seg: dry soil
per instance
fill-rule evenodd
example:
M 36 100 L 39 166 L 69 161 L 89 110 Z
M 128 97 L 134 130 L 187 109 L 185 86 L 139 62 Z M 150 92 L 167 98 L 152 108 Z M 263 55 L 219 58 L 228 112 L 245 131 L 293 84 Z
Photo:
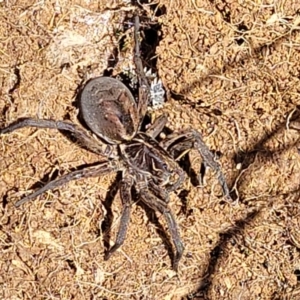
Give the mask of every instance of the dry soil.
M 171 268 L 171 257 L 162 232 L 169 233 L 162 217 L 158 215 L 159 225 L 152 214 L 138 204 L 134 203 L 126 243 L 108 262 L 103 260 L 107 230 L 107 215 L 111 220 L 109 244 L 113 244 L 120 219 L 121 204 L 114 175 L 74 182 L 46 194 L 16 210 L 14 202 L 36 187 L 79 166 L 92 163 L 103 159 L 78 147 L 59 133 L 52 130 L 23 129 L 0 137 L 0 299 L 260 299 L 300 299 L 300 131 L 296 131 L 300 102 L 300 4 L 298 0 L 239 1 L 235 0 L 158 0 L 150 5 L 143 3 L 144 13 L 159 25 L 159 44 L 156 49 L 157 71 L 168 93 L 168 99 L 164 107 L 152 112 L 152 119 L 164 112 L 170 115 L 168 126 L 171 130 L 194 128 L 201 132 L 207 145 L 220 154 L 220 161 L 228 183 L 236 197 L 235 204 L 225 202 L 216 178 L 210 171 L 207 175 L 204 187 L 197 185 L 188 176 L 183 186 L 171 196 L 170 206 L 178 222 L 185 250 L 177 275 Z M 77 122 L 76 95 L 81 84 L 89 78 L 102 75 L 114 59 L 119 60 L 113 70 L 114 74 L 132 66 L 132 41 L 130 28 L 118 58 L 111 56 L 122 35 L 121 27 L 127 13 L 133 13 L 134 7 L 129 1 L 100 1 L 78 0 L 42 1 L 24 0 L 12 1 L 0 0 L 0 127 L 4 126 L 21 117 L 64 119 Z M 191 167 L 186 171 L 191 175 L 199 169 L 201 160 L 195 151 L 190 153 Z

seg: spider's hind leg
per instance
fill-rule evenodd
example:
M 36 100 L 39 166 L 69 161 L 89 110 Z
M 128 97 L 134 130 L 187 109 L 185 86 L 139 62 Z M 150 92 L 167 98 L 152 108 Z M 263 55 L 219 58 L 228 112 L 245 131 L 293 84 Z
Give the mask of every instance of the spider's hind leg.
M 10 133 L 18 129 L 27 127 L 55 129 L 62 131 L 70 132 L 80 146 L 100 155 L 106 155 L 106 152 L 108 152 L 108 146 L 103 144 L 99 141 L 90 136 L 82 129 L 78 126 L 74 124 L 68 122 L 62 121 L 57 121 L 49 119 L 41 119 L 25 118 L 21 118 L 6 127 L 0 129 L 0 135 Z
M 168 120 L 168 116 L 167 114 L 163 114 L 154 120 L 153 124 L 152 124 L 147 128 L 146 133 L 154 139 L 162 132 Z
M 148 103 L 150 99 L 150 85 L 146 76 L 143 66 L 140 51 L 139 29 L 140 28 L 139 17 L 135 15 L 134 22 L 134 39 L 135 43 L 134 56 L 134 62 L 138 79 L 139 83 L 139 91 L 138 112 L 141 120 L 143 119 L 146 113 L 148 105 Z

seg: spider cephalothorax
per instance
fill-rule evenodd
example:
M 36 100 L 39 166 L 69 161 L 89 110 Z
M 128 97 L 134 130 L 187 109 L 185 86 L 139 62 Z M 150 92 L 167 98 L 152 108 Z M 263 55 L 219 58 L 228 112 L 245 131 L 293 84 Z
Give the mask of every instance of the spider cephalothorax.
M 99 138 L 95 138 L 82 128 L 69 122 L 52 120 L 27 118 L 18 120 L 12 124 L 0 130 L 0 134 L 10 133 L 17 129 L 25 127 L 51 128 L 69 132 L 76 140 L 79 145 L 102 156 L 107 156 L 107 160 L 98 164 L 74 171 L 50 182 L 44 186 L 15 203 L 17 207 L 34 198 L 48 190 L 58 187 L 72 180 L 103 175 L 111 172 L 122 171 L 122 179 L 119 186 L 123 209 L 117 238 L 114 246 L 106 252 L 105 258 L 107 259 L 124 243 L 129 220 L 132 196 L 131 191 L 134 185 L 138 198 L 154 210 L 162 213 L 166 219 L 176 251 L 172 267 L 176 270 L 184 249 L 173 214 L 168 207 L 169 193 L 178 189 L 184 179 L 184 173 L 175 160 L 178 153 L 186 153 L 192 148 L 197 149 L 206 165 L 215 170 L 225 195 L 229 198 L 229 191 L 219 164 L 214 160 L 214 156 L 204 143 L 199 132 L 195 130 L 185 130 L 179 133 L 173 133 L 160 142 L 156 139 L 164 127 L 167 121 L 167 116 L 163 115 L 156 119 L 152 125 L 143 133 L 140 128 L 141 123 L 146 113 L 149 97 L 150 87 L 144 72 L 139 52 L 139 18 L 135 17 L 134 35 L 135 41 L 135 52 L 134 61 L 139 82 L 139 97 L 136 101 L 127 87 L 115 78 L 101 77 L 93 79 L 87 83 L 81 94 L 80 105 L 80 112 L 86 124 Z

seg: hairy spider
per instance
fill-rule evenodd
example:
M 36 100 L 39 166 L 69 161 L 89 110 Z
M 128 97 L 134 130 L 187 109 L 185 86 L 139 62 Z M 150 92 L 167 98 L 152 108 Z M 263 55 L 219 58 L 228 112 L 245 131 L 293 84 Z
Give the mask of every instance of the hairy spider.
M 81 146 L 97 154 L 108 157 L 106 161 L 74 171 L 49 182 L 41 188 L 23 198 L 16 203 L 17 207 L 47 191 L 58 187 L 72 180 L 104 175 L 110 172 L 122 171 L 122 179 L 119 186 L 121 199 L 123 207 L 119 228 L 114 246 L 105 253 L 106 260 L 124 243 L 130 216 L 132 195 L 131 191 L 134 186 L 138 196 L 144 203 L 155 211 L 162 213 L 167 222 L 176 251 L 173 261 L 173 267 L 176 271 L 184 249 L 174 217 L 168 206 L 169 193 L 178 189 L 183 182 L 185 177 L 183 171 L 176 162 L 177 155 L 185 154 L 192 148 L 197 149 L 205 164 L 215 170 L 225 195 L 229 198 L 229 191 L 219 164 L 214 160 L 214 156 L 204 143 L 200 134 L 195 130 L 188 130 L 172 134 L 159 143 L 156 138 L 163 129 L 167 121 L 167 116 L 163 115 L 156 119 L 144 133 L 139 129 L 146 113 L 150 91 L 150 87 L 143 68 L 139 51 L 139 19 L 136 15 L 134 25 L 134 34 L 135 46 L 134 61 L 139 82 L 139 96 L 137 102 L 127 87 L 116 79 L 108 77 L 100 77 L 90 80 L 83 89 L 80 99 L 80 111 L 86 124 L 97 137 L 93 136 L 83 128 L 68 122 L 43 119 L 22 118 L 0 130 L 0 134 L 5 134 L 24 127 L 50 128 L 65 132 L 69 132 Z

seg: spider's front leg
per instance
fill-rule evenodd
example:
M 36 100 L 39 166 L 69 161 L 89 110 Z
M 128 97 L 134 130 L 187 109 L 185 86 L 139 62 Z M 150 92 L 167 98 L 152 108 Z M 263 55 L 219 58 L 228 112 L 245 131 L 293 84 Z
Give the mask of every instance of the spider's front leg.
M 141 198 L 144 203 L 155 211 L 158 211 L 163 214 L 166 220 L 176 251 L 175 258 L 174 256 L 173 262 L 173 266 L 174 271 L 178 272 L 178 264 L 182 256 L 184 251 L 184 247 L 180 237 L 179 231 L 174 217 L 172 213 L 167 204 L 167 199 L 163 200 L 159 199 L 152 194 L 146 187 L 145 187 L 138 191 L 140 192 L 139 193 Z
M 0 135 L 10 133 L 18 129 L 29 127 L 51 129 L 56 129 L 62 131 L 66 131 L 71 133 L 81 147 L 85 148 L 97 154 L 102 155 L 109 156 L 111 151 L 110 147 L 101 143 L 100 140 L 97 140 L 90 136 L 82 129 L 78 126 L 74 124 L 63 121 L 57 121 L 49 119 L 41 119 L 25 118 L 21 118 L 6 127 L 0 129 Z
M 232 200 L 230 196 L 230 192 L 220 165 L 215 159 L 214 155 L 209 149 L 204 142 L 199 132 L 193 129 L 191 130 L 187 130 L 180 133 L 170 135 L 167 139 L 161 142 L 160 144 L 165 150 L 169 152 L 174 156 L 179 153 L 184 153 L 190 152 L 191 148 L 195 148 L 203 158 L 204 165 L 209 167 L 215 171 L 217 175 L 218 180 L 222 188 L 224 194 L 227 199 Z M 199 173 L 199 181 L 201 182 L 202 180 Z
M 105 260 L 108 260 L 111 256 L 117 249 L 121 247 L 125 240 L 129 222 L 131 207 L 131 202 L 132 198 L 131 191 L 133 183 L 132 177 L 129 175 L 124 174 L 126 175 L 125 176 L 121 182 L 120 185 L 120 195 L 122 203 L 123 208 L 122 212 L 121 217 L 119 228 L 117 235 L 116 241 L 113 247 L 106 252 L 105 256 Z

